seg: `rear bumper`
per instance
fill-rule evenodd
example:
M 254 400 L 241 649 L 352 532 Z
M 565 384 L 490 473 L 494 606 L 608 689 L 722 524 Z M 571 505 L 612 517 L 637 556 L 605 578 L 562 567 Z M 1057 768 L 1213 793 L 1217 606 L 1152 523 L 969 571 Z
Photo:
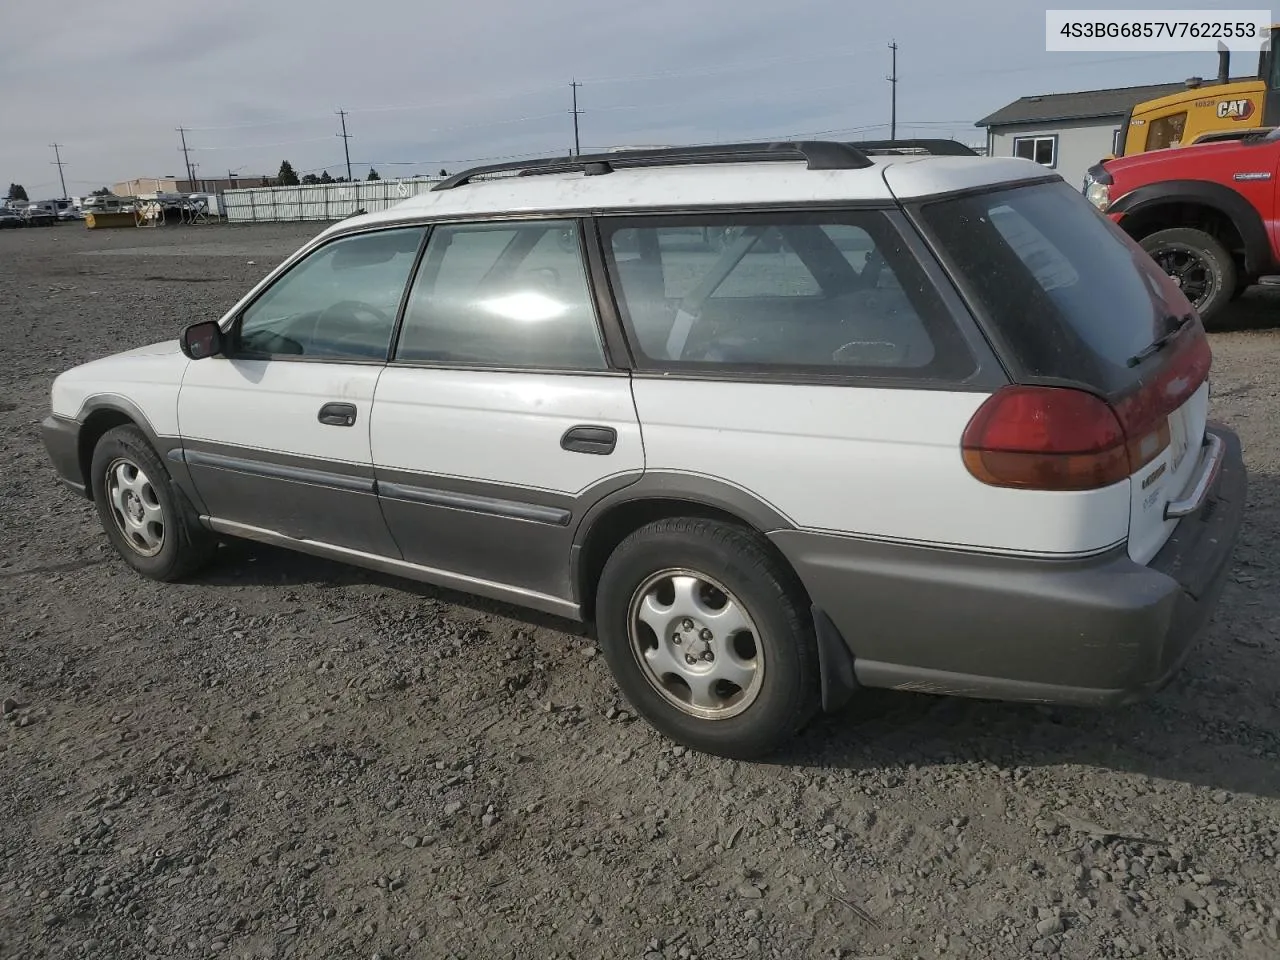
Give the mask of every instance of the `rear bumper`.
M 78 421 L 51 415 L 42 422 L 41 429 L 43 442 L 58 477 L 64 485 L 79 495 L 85 497 L 89 497 L 81 470 L 79 452 L 79 441 L 81 425 Z
M 815 604 L 831 619 L 854 657 L 854 674 L 861 685 L 995 699 L 1105 706 L 1135 701 L 1165 685 L 1175 674 L 1213 612 L 1226 578 L 1244 510 L 1247 480 L 1238 437 L 1216 423 L 1209 427 L 1226 445 L 1221 468 L 1202 508 L 1180 522 L 1173 535 L 1147 567 L 1132 562 L 1124 548 L 1086 559 L 1056 561 L 993 556 L 792 531 L 778 531 L 771 538 L 793 564 Z

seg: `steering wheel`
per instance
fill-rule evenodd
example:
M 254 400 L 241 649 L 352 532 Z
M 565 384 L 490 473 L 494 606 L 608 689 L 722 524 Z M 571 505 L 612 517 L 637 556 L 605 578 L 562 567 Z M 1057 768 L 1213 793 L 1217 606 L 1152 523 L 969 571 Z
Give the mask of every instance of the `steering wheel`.
M 395 319 L 379 308 L 364 301 L 352 300 L 341 300 L 321 310 L 313 324 L 311 340 L 315 348 L 328 344 L 336 348 L 359 337 L 362 330 L 383 328 L 390 334 Z M 353 320 L 359 329 L 354 331 L 350 328 Z M 312 353 L 324 352 L 323 349 L 311 349 Z
M 379 308 L 364 301 L 350 300 L 342 300 L 327 307 L 322 311 L 317 319 L 317 327 L 334 322 L 356 319 L 362 314 L 372 318 L 372 323 L 389 325 L 393 323 L 393 318 Z

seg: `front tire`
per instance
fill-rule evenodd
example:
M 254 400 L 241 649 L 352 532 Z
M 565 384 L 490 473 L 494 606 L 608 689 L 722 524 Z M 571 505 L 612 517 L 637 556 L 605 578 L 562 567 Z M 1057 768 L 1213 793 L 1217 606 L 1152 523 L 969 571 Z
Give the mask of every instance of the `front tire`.
M 1237 267 L 1230 253 L 1222 243 L 1209 233 L 1193 228 L 1179 227 L 1157 231 L 1142 239 L 1141 246 L 1164 271 L 1178 284 L 1206 324 L 1230 301 L 1237 287 Z
M 118 554 L 134 569 L 148 578 L 166 582 L 184 579 L 206 564 L 217 545 L 213 536 L 200 525 L 194 510 L 169 476 L 161 460 L 138 427 L 127 425 L 108 430 L 95 445 L 91 468 L 92 493 L 103 528 Z
M 700 518 L 670 518 L 648 524 L 624 539 L 606 562 L 596 594 L 596 630 L 601 649 L 622 692 L 639 713 L 667 737 L 693 749 L 734 759 L 753 759 L 770 754 L 799 731 L 818 710 L 820 701 L 817 647 L 807 603 L 793 574 L 755 534 L 728 524 Z

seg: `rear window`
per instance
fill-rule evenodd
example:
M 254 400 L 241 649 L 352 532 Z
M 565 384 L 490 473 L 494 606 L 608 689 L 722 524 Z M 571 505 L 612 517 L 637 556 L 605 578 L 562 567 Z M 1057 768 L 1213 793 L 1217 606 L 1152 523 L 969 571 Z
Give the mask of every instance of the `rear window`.
M 1145 373 L 1143 366 L 1131 367 L 1128 361 L 1169 328 L 1169 317 L 1183 317 L 1192 307 L 1140 248 L 1066 183 L 1051 183 L 951 199 L 924 205 L 923 217 L 948 262 L 983 310 L 1026 377 L 1079 381 L 1112 395 L 1123 392 Z

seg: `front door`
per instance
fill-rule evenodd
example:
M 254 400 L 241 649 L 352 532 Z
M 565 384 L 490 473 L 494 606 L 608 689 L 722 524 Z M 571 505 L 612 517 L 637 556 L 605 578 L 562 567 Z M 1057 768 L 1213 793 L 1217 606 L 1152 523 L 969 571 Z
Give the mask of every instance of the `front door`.
M 179 394 L 178 411 L 184 458 L 209 515 L 219 520 L 384 556 L 398 557 L 375 495 L 369 434 L 374 391 L 384 367 L 397 311 L 425 230 L 414 227 L 357 234 L 323 244 L 285 272 L 243 311 L 228 334 L 228 355 L 190 363 Z
M 481 581 L 557 599 L 570 599 L 569 562 L 573 528 L 584 512 L 603 495 L 637 480 L 645 461 L 627 372 L 609 368 L 588 287 L 576 221 L 565 220 L 449 225 L 434 228 L 408 302 L 395 356 L 378 383 L 371 438 L 376 478 L 384 513 L 405 559 L 470 581 Z

